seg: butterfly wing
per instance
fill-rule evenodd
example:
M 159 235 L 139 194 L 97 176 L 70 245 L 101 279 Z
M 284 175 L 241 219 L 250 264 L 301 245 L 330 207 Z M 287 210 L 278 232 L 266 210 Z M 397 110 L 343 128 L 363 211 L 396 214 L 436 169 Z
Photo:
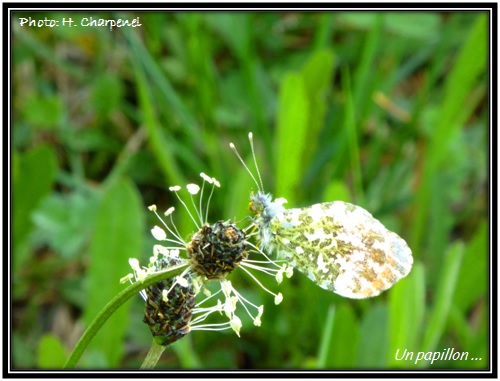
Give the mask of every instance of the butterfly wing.
M 269 224 L 269 231 L 273 237 L 273 245 L 277 250 L 279 255 L 289 259 L 291 264 L 321 287 L 345 297 L 358 299 L 376 296 L 407 275 L 411 269 L 413 261 L 411 250 L 402 238 L 387 229 L 365 209 L 355 205 L 339 201 L 317 204 L 305 208 L 289 209 L 273 217 Z

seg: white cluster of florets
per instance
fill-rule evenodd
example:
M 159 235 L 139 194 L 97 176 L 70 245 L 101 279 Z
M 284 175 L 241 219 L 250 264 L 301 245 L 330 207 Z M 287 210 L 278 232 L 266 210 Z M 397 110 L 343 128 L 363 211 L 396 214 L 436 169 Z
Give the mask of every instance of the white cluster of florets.
M 163 290 L 164 301 L 168 299 L 169 293 L 177 284 L 186 287 L 190 281 L 196 294 L 204 294 L 205 298 L 195 304 L 189 330 L 218 330 L 233 329 L 239 336 L 242 325 L 241 320 L 236 314 L 237 306 L 241 304 L 256 326 L 260 326 L 264 307 L 255 305 L 238 292 L 228 279 L 219 280 L 220 288 L 217 292 L 211 293 L 206 286 L 208 282 L 206 277 L 195 274 L 188 258 L 184 258 L 181 254 L 187 247 L 189 243 L 185 241 L 179 233 L 173 220 L 172 215 L 175 209 L 171 207 L 163 214 L 171 220 L 167 223 L 158 215 L 156 206 L 152 205 L 148 208 L 156 215 L 161 222 L 162 227 L 155 225 L 151 231 L 154 238 L 168 245 L 154 245 L 153 254 L 147 267 L 141 267 L 138 260 L 134 258 L 129 260 L 133 273 L 129 274 L 120 281 L 125 282 L 143 281 L 147 276 L 160 271 L 158 264 L 162 258 L 174 258 L 181 264 L 185 264 L 186 268 L 175 280 L 169 290 Z M 198 230 L 207 224 L 209 204 L 215 187 L 220 187 L 220 183 L 214 178 L 201 173 L 203 182 L 201 187 L 196 184 L 187 184 L 186 189 L 190 195 L 192 207 L 190 209 L 178 193 L 183 189 L 179 186 L 170 187 L 169 190 L 175 193 L 180 202 L 184 206 Z M 253 273 L 252 270 L 258 271 L 270 276 L 274 276 L 278 284 L 283 280 L 283 276 L 291 277 L 293 273 L 293 268 L 286 264 L 280 265 L 271 259 L 250 242 L 244 241 L 251 248 L 250 252 L 264 256 L 260 259 L 244 258 L 238 266 L 254 280 L 257 284 L 274 297 L 275 304 L 279 304 L 283 298 L 282 293 L 274 293 L 266 288 L 262 284 Z M 204 323 L 208 316 L 216 312 L 226 316 L 228 321 L 221 323 Z M 203 205 L 203 195 L 206 183 L 212 185 L 205 207 Z M 141 295 L 146 300 L 146 293 L 142 290 Z M 212 306 L 207 306 L 211 301 L 216 301 Z M 199 198 L 197 203 L 194 197 L 199 194 Z

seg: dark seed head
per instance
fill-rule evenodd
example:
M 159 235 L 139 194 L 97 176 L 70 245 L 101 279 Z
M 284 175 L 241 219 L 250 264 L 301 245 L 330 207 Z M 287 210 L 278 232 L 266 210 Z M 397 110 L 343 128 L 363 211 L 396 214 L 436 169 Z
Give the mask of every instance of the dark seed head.
M 162 294 L 163 290 L 169 290 L 174 283 L 175 278 L 159 282 L 145 289 L 147 297 L 143 322 L 149 326 L 151 332 L 158 344 L 166 346 L 180 339 L 190 331 L 189 323 L 192 317 L 192 310 L 195 304 L 195 294 L 191 283 L 186 287 L 176 284 L 168 294 L 168 300 L 164 302 Z M 182 261 L 172 258 L 159 259 L 158 271 L 178 264 Z
M 187 248 L 188 257 L 190 258 L 193 271 L 197 274 L 205 276 L 208 280 L 219 280 L 223 279 L 232 271 L 239 266 L 242 260 L 246 259 L 248 253 L 246 252 L 245 233 L 229 222 L 219 221 L 212 225 L 205 224 L 193 237 Z

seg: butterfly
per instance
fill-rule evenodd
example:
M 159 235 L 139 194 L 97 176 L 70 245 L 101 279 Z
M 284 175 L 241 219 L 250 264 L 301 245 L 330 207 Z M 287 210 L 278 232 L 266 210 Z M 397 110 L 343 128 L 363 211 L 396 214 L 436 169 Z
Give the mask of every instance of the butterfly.
M 287 209 L 283 206 L 287 201 L 283 198 L 273 199 L 272 195 L 265 192 L 257 163 L 253 142 L 253 134 L 248 134 L 259 183 L 249 169 L 231 142 L 230 146 L 254 181 L 257 187 L 257 192 L 251 194 L 249 207 L 252 217 L 253 225 L 257 228 L 261 249 L 270 252 L 277 252 L 279 257 L 288 260 L 289 264 L 304 274 L 319 286 L 347 298 L 360 299 L 373 297 L 388 289 L 410 272 L 413 262 L 412 252 L 405 240 L 387 228 L 362 207 L 342 201 L 336 201 L 316 204 L 302 208 Z

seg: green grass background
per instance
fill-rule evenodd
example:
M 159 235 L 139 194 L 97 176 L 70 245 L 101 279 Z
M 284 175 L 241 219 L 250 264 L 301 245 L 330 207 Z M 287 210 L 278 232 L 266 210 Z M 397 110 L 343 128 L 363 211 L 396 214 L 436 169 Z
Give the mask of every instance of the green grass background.
M 362 206 L 409 242 L 416 262 L 409 276 L 379 297 L 354 302 L 321 289 L 298 272 L 278 287 L 269 279 L 262 282 L 285 295 L 279 307 L 240 270 L 229 276 L 240 292 L 265 307 L 261 328 L 244 319 L 240 339 L 232 332 L 194 332 L 165 350 L 157 368 L 275 369 L 314 368 L 341 369 L 484 369 L 489 366 L 488 143 L 488 18 L 486 13 L 294 12 L 254 13 L 179 12 L 123 13 L 15 12 L 12 17 L 12 325 L 13 368 L 60 368 L 83 330 L 103 306 L 123 288 L 118 279 L 129 272 L 128 257 L 135 257 L 145 264 L 155 242 L 148 231 L 157 223 L 146 207 L 155 202 L 161 211 L 176 205 L 175 221 L 186 237 L 195 229 L 167 187 L 200 181 L 200 171 L 215 177 L 223 184 L 211 201 L 210 220 L 246 217 L 249 193 L 257 189 L 227 145 L 232 141 L 249 162 L 251 156 L 246 134 L 253 132 L 265 189 L 289 200 L 288 207 L 303 207 L 316 202 L 343 200 Z M 147 326 L 142 323 L 143 303 L 139 296 L 121 308 L 101 330 L 78 365 L 83 368 L 139 368 L 152 340 Z M 19 17 L 59 19 L 71 17 L 78 25 L 82 17 L 140 19 L 142 27 L 114 29 L 85 27 L 19 27 Z M 469 361 L 397 361 L 395 351 L 442 351 L 448 348 L 469 353 Z

